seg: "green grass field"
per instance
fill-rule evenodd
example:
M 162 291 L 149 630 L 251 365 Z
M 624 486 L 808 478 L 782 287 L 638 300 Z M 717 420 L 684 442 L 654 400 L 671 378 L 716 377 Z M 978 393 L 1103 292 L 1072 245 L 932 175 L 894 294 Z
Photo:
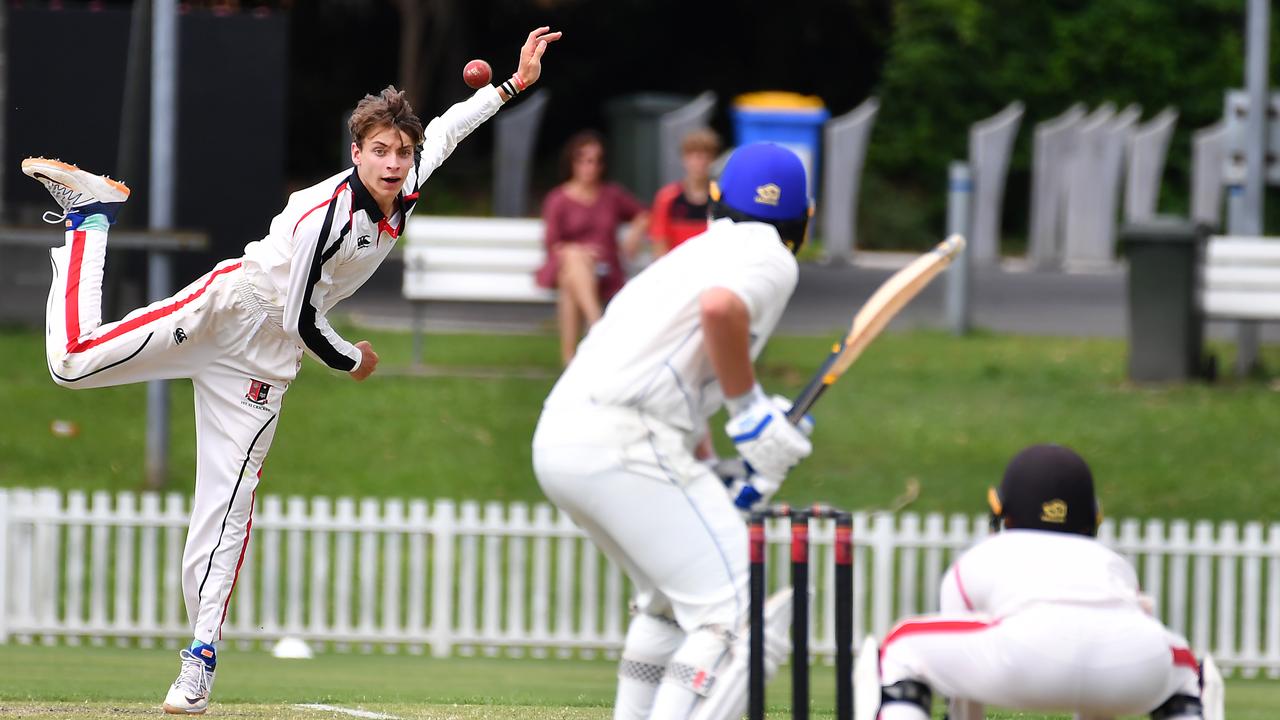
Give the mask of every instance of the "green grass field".
M 324 653 L 309 661 L 279 660 L 262 651 L 238 652 L 227 648 L 222 654 L 210 716 L 246 718 L 339 718 L 340 714 L 296 707 L 302 704 L 322 704 L 377 712 L 405 718 L 562 718 L 605 719 L 611 716 L 616 667 L 613 662 L 557 659 L 457 658 L 445 660 L 409 655 Z M 154 715 L 178 666 L 172 650 L 82 647 L 0 646 L 0 717 L 76 718 L 123 715 Z M 1280 704 L 1280 683 L 1263 680 L 1234 680 L 1228 683 L 1227 716 L 1232 720 L 1270 720 Z M 833 670 L 817 664 L 811 669 L 814 718 L 832 718 Z M 786 667 L 768 691 L 771 718 L 788 718 L 790 690 Z M 1036 720 L 1067 716 L 992 712 L 988 717 Z M 940 703 L 935 703 L 935 715 L 940 717 Z
M 997 481 L 1006 460 L 1030 442 L 1055 441 L 1075 446 L 1091 461 L 1109 516 L 1269 519 L 1279 500 L 1280 451 L 1276 385 L 1257 379 L 1168 387 L 1134 387 L 1124 380 L 1125 346 L 1119 341 L 977 335 L 960 340 L 938 332 L 883 335 L 816 408 L 815 453 L 791 474 L 780 498 L 800 502 L 820 499 L 854 508 L 881 508 L 899 494 L 909 477 L 921 481 L 922 493 L 913 510 L 981 512 L 985 488 Z M 395 371 L 409 367 L 409 336 L 343 329 L 349 337 L 370 337 L 384 360 L 380 374 L 363 384 L 325 370 L 310 360 L 290 390 L 259 493 L 541 500 L 530 466 L 529 442 L 538 412 L 557 370 L 556 340 L 548 336 L 429 336 L 428 363 L 446 377 L 421 377 Z M 0 405 L 11 410 L 0 418 L 0 485 L 118 490 L 143 488 L 144 390 L 139 386 L 74 392 L 58 388 L 46 376 L 40 337 L 32 333 L 0 332 L 0 350 L 6 358 L 6 379 L 0 382 Z M 794 394 L 822 358 L 831 338 L 777 337 L 761 360 L 762 381 L 768 390 Z M 189 381 L 174 382 L 172 456 L 169 488 L 188 492 L 192 486 L 194 438 Z M 81 428 L 75 438 L 54 437 L 49 428 L 54 419 L 72 420 Z M 1272 368 L 1280 362 L 1278 347 L 1266 352 Z M 479 368 L 493 370 L 484 377 L 465 377 Z
M 883 336 L 816 409 L 815 454 L 792 474 L 781 497 L 799 502 L 821 499 L 855 508 L 883 507 L 914 477 L 923 487 L 915 511 L 981 512 L 985 487 L 997 481 L 1007 457 L 1029 442 L 1056 441 L 1076 446 L 1090 459 L 1111 516 L 1271 519 L 1280 496 L 1280 454 L 1276 387 L 1263 378 L 1157 388 L 1133 387 L 1124 380 L 1125 347 L 1121 342 L 976 335 L 960 340 L 941 333 L 919 332 Z M 383 357 L 382 373 L 360 385 L 308 362 L 290 393 L 259 493 L 541 500 L 530 471 L 529 441 L 540 407 L 558 369 L 555 339 L 547 336 L 432 336 L 427 341 L 432 378 L 408 374 L 409 336 L 344 329 L 347 337 L 369 337 Z M 328 718 L 342 715 L 298 706 L 309 702 L 370 710 L 404 718 L 608 718 L 616 666 L 609 661 L 458 658 L 443 660 L 407 655 L 324 654 L 312 661 L 279 661 L 260 651 L 236 652 L 225 653 L 215 695 L 217 716 L 253 718 Z M 54 386 L 45 374 L 40 337 L 28 332 L 0 332 L 0 351 L 8 358 L 0 403 L 11 411 L 0 417 L 0 486 L 142 490 L 144 390 L 139 386 L 72 393 Z M 153 716 L 176 667 L 173 651 L 108 647 L 47 647 L 0 645 L 0 717 Z M 827 338 L 776 338 L 760 363 L 763 384 L 771 391 L 795 393 L 839 331 Z M 171 490 L 190 491 L 194 449 L 189 382 L 174 383 Z M 1272 718 L 1280 704 L 1280 686 L 1265 680 L 1232 680 L 1228 693 L 1231 720 Z M 815 717 L 830 717 L 831 671 L 823 666 L 814 671 Z M 787 681 L 781 677 L 770 690 L 772 717 L 786 717 Z M 53 420 L 73 420 L 81 431 L 71 439 L 50 433 Z M 1272 368 L 1280 359 L 1277 348 L 1266 349 Z M 1037 714 L 992 715 L 1039 719 Z

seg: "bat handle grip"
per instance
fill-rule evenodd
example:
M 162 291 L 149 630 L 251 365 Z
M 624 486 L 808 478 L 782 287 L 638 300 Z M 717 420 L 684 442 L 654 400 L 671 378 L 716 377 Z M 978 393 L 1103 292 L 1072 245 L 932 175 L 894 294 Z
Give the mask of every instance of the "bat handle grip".
M 845 346 L 843 341 L 834 347 L 832 351 L 806 386 L 796 397 L 787 415 L 788 421 L 795 425 L 799 423 L 834 379 L 829 377 L 829 371 L 839 357 Z

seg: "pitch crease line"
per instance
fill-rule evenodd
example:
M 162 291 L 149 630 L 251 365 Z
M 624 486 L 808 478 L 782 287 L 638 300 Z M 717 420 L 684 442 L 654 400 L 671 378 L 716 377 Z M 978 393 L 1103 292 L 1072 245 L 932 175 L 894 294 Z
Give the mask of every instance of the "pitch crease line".
M 338 713 L 360 718 L 367 718 L 373 720 L 401 720 L 398 716 L 391 715 L 356 709 L 349 709 L 331 705 L 314 703 L 309 703 L 305 704 L 295 704 L 296 708 Z

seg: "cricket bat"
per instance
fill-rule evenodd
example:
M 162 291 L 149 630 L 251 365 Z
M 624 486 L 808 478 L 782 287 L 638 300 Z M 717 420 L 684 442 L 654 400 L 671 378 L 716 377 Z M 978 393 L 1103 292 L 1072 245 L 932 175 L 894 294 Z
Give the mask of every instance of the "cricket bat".
M 796 398 L 787 416 L 793 424 L 799 422 L 823 393 L 844 373 L 900 310 L 908 303 L 965 248 L 965 238 L 957 234 L 951 236 L 888 278 L 856 313 L 849 333 L 842 341 L 834 345 L 832 351 L 811 380 Z

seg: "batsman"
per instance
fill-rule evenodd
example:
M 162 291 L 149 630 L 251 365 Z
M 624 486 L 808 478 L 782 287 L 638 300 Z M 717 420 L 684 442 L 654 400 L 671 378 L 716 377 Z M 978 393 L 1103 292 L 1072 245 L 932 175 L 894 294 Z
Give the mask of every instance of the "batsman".
M 755 143 L 737 149 L 710 190 L 710 227 L 649 266 L 614 297 L 547 398 L 533 440 L 533 466 L 541 487 L 631 579 L 637 592 L 620 664 L 614 717 L 721 720 L 742 717 L 746 703 L 748 584 L 748 537 L 741 513 L 763 503 L 776 491 L 790 469 L 812 451 L 808 436 L 785 418 L 791 403 L 764 394 L 752 366 L 776 326 L 798 282 L 796 252 L 803 243 L 812 209 L 803 164 L 793 152 L 773 143 Z M 708 422 L 723 404 L 730 416 L 725 428 L 748 472 L 729 484 L 712 470 Z M 774 669 L 785 652 L 790 596 L 779 596 L 766 607 L 770 667 Z

